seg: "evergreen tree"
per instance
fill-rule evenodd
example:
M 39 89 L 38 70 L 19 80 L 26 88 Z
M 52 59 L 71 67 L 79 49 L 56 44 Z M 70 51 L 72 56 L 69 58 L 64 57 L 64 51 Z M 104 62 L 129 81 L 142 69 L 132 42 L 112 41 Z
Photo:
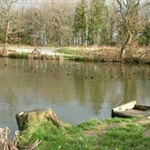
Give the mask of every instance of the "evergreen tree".
M 90 8 L 90 12 L 89 27 L 89 43 L 92 44 L 104 44 L 102 43 L 106 42 L 107 34 L 106 26 L 107 22 L 107 9 L 105 0 L 91 0 Z
M 139 44 L 144 45 L 150 45 L 150 24 L 148 24 L 144 31 L 139 35 L 138 40 Z
M 74 23 L 73 28 L 74 26 L 74 31 L 75 37 L 79 39 L 79 40 L 81 40 L 76 43 L 78 44 L 82 43 L 80 44 L 84 45 L 86 39 L 87 23 L 88 23 L 87 21 L 88 17 L 87 19 L 88 14 L 87 9 L 87 0 L 81 0 L 80 3 L 79 1 L 75 10 L 75 16 Z
M 81 37 L 82 41 L 82 44 L 86 44 L 84 45 L 90 44 L 88 45 L 95 44 L 100 44 L 104 43 L 105 40 L 106 42 L 107 34 L 106 26 L 107 22 L 107 9 L 105 0 L 90 0 L 92 1 L 84 0 L 80 0 L 82 1 L 78 2 L 75 12 L 74 28 L 74 32 L 76 37 Z

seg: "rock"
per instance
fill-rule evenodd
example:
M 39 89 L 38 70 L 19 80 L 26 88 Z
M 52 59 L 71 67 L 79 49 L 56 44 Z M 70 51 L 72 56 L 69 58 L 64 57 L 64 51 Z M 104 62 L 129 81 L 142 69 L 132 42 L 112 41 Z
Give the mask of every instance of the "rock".
M 18 126 L 19 130 L 22 131 L 26 129 L 31 125 L 33 125 L 39 122 L 47 121 L 51 121 L 52 123 L 58 127 L 61 127 L 62 126 L 62 122 L 57 116 L 53 110 L 49 108 L 45 108 L 39 109 L 38 107 L 38 109 L 27 111 L 16 114 L 16 119 Z

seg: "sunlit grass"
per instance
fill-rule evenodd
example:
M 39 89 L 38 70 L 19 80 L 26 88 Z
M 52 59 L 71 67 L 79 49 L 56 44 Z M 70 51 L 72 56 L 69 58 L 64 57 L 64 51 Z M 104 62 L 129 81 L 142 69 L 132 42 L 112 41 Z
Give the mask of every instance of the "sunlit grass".
M 145 148 L 150 147 L 150 142 L 147 142 L 150 140 L 150 136 L 149 138 L 144 138 L 143 136 L 143 132 L 144 132 L 146 128 L 144 126 L 140 125 L 133 125 L 129 124 L 131 125 L 117 126 L 119 127 L 110 128 L 107 132 L 105 136 L 105 138 L 99 138 L 98 143 L 101 144 L 102 147 L 108 145 L 107 149 L 114 150 L 116 149 L 121 150 L 127 149 L 128 150 L 138 150 L 147 149 Z
M 126 122 L 127 123 L 131 123 L 135 121 L 140 118 L 142 117 L 139 117 L 127 118 L 123 118 L 115 117 L 116 118 L 111 119 L 113 118 L 108 118 L 103 121 L 105 123 L 121 123 Z
M 30 126 L 26 131 L 21 134 L 20 139 L 21 145 L 28 145 L 35 142 L 38 139 L 42 141 L 40 145 L 35 149 L 38 150 L 54 150 L 58 149 L 67 150 L 138 150 L 147 149 L 150 145 L 150 136 L 146 137 L 143 136 L 144 132 L 145 132 L 150 129 L 150 125 L 148 124 L 140 124 L 136 123 L 136 119 L 124 119 L 117 118 L 113 119 L 108 119 L 102 122 L 96 119 L 93 119 L 80 125 L 71 127 L 71 126 L 59 128 L 55 126 L 50 122 L 45 122 L 37 124 L 33 126 Z
M 56 50 L 58 51 L 56 52 L 70 55 L 81 55 L 81 50 L 77 50 L 67 47 L 63 47 Z

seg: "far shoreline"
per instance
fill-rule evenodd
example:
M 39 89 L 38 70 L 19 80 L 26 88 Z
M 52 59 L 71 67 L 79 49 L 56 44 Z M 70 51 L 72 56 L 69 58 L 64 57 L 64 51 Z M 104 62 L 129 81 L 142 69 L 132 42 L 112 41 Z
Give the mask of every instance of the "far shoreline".
M 87 62 L 85 61 L 102 62 L 116 62 L 136 64 L 150 64 L 150 51 L 148 47 L 148 49 L 141 47 L 127 49 L 125 56 L 121 59 L 120 58 L 120 53 L 118 48 L 117 47 L 105 46 L 84 46 L 64 47 L 59 47 L 43 46 L 35 48 L 34 46 L 18 45 L 9 45 L 8 50 L 8 52 L 6 56 L 0 55 L 1 57 L 16 58 L 36 59 L 41 59 L 48 60 L 46 59 L 61 60 L 65 60 L 63 59 L 78 61 L 82 61 Z M 1 52 L 2 50 L 2 45 L 0 48 Z

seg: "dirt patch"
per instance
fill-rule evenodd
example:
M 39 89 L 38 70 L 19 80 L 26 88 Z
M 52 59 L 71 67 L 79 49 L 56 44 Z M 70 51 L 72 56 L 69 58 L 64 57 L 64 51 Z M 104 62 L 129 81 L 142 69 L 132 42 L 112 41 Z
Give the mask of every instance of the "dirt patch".
M 83 133 L 87 135 L 92 136 L 104 135 L 107 131 L 107 129 L 111 128 L 112 126 L 113 125 L 109 125 L 105 124 L 107 125 L 99 125 L 95 127 L 97 129 L 88 131 L 83 131 Z
M 145 117 L 143 118 L 142 118 L 138 120 L 137 119 L 137 123 L 147 125 L 149 127 L 147 129 L 143 134 L 144 137 L 150 137 L 150 118 L 149 117 Z
M 139 119 L 135 122 L 142 124 L 150 124 L 150 118 L 148 117 L 143 117 Z
M 106 135 L 104 134 L 108 131 L 106 130 L 117 127 L 126 126 L 127 124 L 131 124 L 131 122 L 123 122 L 119 123 L 105 124 L 97 125 L 94 130 L 87 131 L 83 131 L 83 133 L 89 136 L 96 136 L 103 135 L 101 136 Z M 140 124 L 147 125 L 149 126 L 148 130 L 146 130 L 143 134 L 144 137 L 150 137 L 150 118 L 146 117 L 142 117 L 144 118 L 137 119 L 134 123 L 132 122 L 134 124 Z
M 146 130 L 143 135 L 145 137 L 150 137 L 150 129 L 148 130 Z
M 121 122 L 123 123 L 115 123 L 109 124 L 97 125 L 95 128 L 95 130 L 85 131 L 82 132 L 85 134 L 91 136 L 95 136 L 104 135 L 107 131 L 109 129 L 114 128 L 119 126 L 123 126 L 129 123 Z

